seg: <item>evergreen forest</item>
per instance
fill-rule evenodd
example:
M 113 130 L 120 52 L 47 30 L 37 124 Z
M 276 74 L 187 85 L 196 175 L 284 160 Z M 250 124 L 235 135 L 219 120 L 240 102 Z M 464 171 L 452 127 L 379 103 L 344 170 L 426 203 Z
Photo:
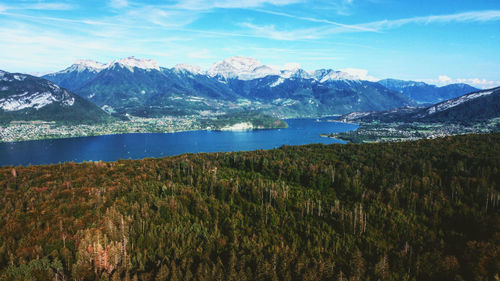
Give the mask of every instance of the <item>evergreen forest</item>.
M 500 280 L 500 133 L 458 136 L 398 143 L 283 146 L 277 149 L 227 153 L 189 154 L 166 158 L 105 162 L 66 163 L 42 166 L 0 167 L 0 280 L 306 280 Z

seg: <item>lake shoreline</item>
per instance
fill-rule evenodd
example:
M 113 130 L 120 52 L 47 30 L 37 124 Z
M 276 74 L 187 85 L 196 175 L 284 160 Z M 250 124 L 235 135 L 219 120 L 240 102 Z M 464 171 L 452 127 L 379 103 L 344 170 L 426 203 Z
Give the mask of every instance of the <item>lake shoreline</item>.
M 7 165 L 35 165 L 65 162 L 103 161 L 107 162 L 122 159 L 139 159 L 153 157 L 160 157 L 176 155 L 187 153 L 212 152 L 245 151 L 275 148 L 284 145 L 299 145 L 315 143 L 345 143 L 341 140 L 322 138 L 320 134 L 354 130 L 358 127 L 351 124 L 327 122 L 317 122 L 313 119 L 286 119 L 289 126 L 286 130 L 264 129 L 259 129 L 243 131 L 191 130 L 163 133 L 128 133 L 78 137 L 0 143 L 0 166 Z
M 228 120 L 198 119 L 192 116 L 183 117 L 143 118 L 135 117 L 128 121 L 117 121 L 109 123 L 69 125 L 57 123 L 53 121 L 17 121 L 6 126 L 0 125 L 0 143 L 14 143 L 28 141 L 50 140 L 61 139 L 113 135 L 143 133 L 173 133 L 189 131 L 208 130 L 221 131 L 231 131 L 232 126 L 240 124 Z M 276 118 L 258 116 L 261 118 L 274 120 L 268 124 L 258 125 L 252 124 L 257 117 L 253 115 L 244 121 L 249 124 L 247 130 L 276 129 L 288 128 L 288 124 L 284 121 Z

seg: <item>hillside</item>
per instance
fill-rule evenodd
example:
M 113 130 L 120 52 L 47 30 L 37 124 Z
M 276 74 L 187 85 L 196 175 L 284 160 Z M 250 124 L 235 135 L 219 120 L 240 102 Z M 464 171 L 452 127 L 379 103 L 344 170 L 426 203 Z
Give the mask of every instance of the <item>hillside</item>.
M 0 168 L 0 280 L 330 280 L 497 280 L 500 273 L 500 134 L 462 136 L 402 143 L 357 145 L 313 145 L 281 148 L 267 151 L 184 155 L 168 158 L 112 162 Z
M 355 112 L 339 117 L 339 120 L 351 122 L 370 122 L 374 121 L 385 122 L 428 122 L 471 123 L 500 117 L 500 87 L 473 92 L 429 106 L 423 107 L 409 107 L 377 112 Z
M 17 73 L 11 73 L 0 71 L 0 123 L 7 123 L 13 121 L 29 121 L 34 120 L 53 121 L 76 124 L 87 123 L 99 123 L 108 121 L 112 119 L 109 115 L 92 103 L 53 83 L 47 80 L 29 75 Z

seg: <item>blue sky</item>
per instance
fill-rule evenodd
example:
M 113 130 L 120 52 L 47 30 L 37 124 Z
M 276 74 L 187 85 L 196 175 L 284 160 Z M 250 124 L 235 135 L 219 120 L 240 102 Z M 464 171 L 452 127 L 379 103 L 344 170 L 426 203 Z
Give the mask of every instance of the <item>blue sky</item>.
M 256 58 L 264 64 L 277 65 L 294 62 L 309 70 L 322 68 L 349 69 L 373 78 L 393 78 L 418 80 L 440 84 L 464 82 L 483 87 L 500 86 L 500 0 L 451 1 L 346 0 L 229 0 L 207 1 L 191 0 L 163 1 L 106 0 L 62 1 L 0 0 L 0 69 L 28 73 L 60 70 L 70 65 L 77 59 L 86 58 L 104 62 L 128 56 L 156 59 L 161 66 L 169 67 L 179 63 L 195 64 L 206 68 L 216 61 L 236 55 Z

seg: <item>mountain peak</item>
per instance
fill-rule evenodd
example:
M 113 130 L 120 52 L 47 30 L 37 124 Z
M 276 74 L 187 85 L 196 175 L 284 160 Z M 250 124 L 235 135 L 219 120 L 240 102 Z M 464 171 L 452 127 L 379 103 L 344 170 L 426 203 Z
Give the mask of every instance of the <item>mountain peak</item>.
M 243 80 L 250 80 L 264 77 L 270 75 L 279 75 L 281 74 L 280 70 L 274 67 L 266 65 L 262 65 L 258 60 L 248 57 L 234 56 L 225 59 L 216 63 L 212 65 L 208 71 L 208 75 L 213 77 L 219 75 L 225 78 L 237 78 Z
M 87 59 L 77 59 L 73 65 L 77 65 L 78 66 L 100 70 L 106 67 L 106 64 L 105 64 L 95 61 Z
M 215 65 L 220 64 L 225 64 L 230 65 L 236 68 L 243 69 L 251 70 L 261 65 L 260 61 L 256 59 L 249 57 L 236 56 L 232 56 L 232 57 L 227 58 L 215 64 Z
M 212 65 L 208 71 L 209 76 L 215 76 L 219 75 L 225 78 L 235 78 L 243 74 L 248 74 L 253 72 L 257 67 L 261 66 L 260 62 L 256 59 L 244 57 L 234 56 L 235 57 L 230 57 L 216 63 Z
M 61 71 L 57 72 L 58 73 L 66 73 L 75 71 L 78 72 L 88 71 L 93 72 L 98 72 L 105 68 L 106 66 L 107 65 L 96 61 L 85 59 L 78 59 L 69 67 Z
M 201 68 L 201 67 L 195 65 L 185 64 L 178 64 L 174 66 L 174 70 L 177 71 L 189 72 L 195 74 L 202 74 L 203 72 Z
M 117 60 L 112 61 L 109 65 L 108 67 L 111 67 L 117 64 L 124 66 L 133 72 L 133 68 L 138 68 L 148 70 L 154 69 L 156 70 L 160 70 L 159 65 L 156 61 L 149 59 L 140 59 L 136 58 L 133 56 L 125 58 L 124 58 Z
M 16 73 L 0 72 L 0 77 L 4 77 L 0 82 L 1 85 L 0 92 L 9 91 L 1 96 L 0 101 L 0 110 L 8 112 L 14 112 L 26 109 L 35 109 L 37 110 L 53 103 L 58 103 L 62 106 L 72 106 L 76 100 L 67 90 L 63 89 L 49 81 L 37 77 Z
M 357 76 L 353 75 L 346 72 L 341 71 L 337 71 L 330 69 L 319 69 L 321 70 L 316 70 L 312 75 L 315 79 L 322 83 L 329 81 L 346 80 L 359 80 L 361 79 Z

